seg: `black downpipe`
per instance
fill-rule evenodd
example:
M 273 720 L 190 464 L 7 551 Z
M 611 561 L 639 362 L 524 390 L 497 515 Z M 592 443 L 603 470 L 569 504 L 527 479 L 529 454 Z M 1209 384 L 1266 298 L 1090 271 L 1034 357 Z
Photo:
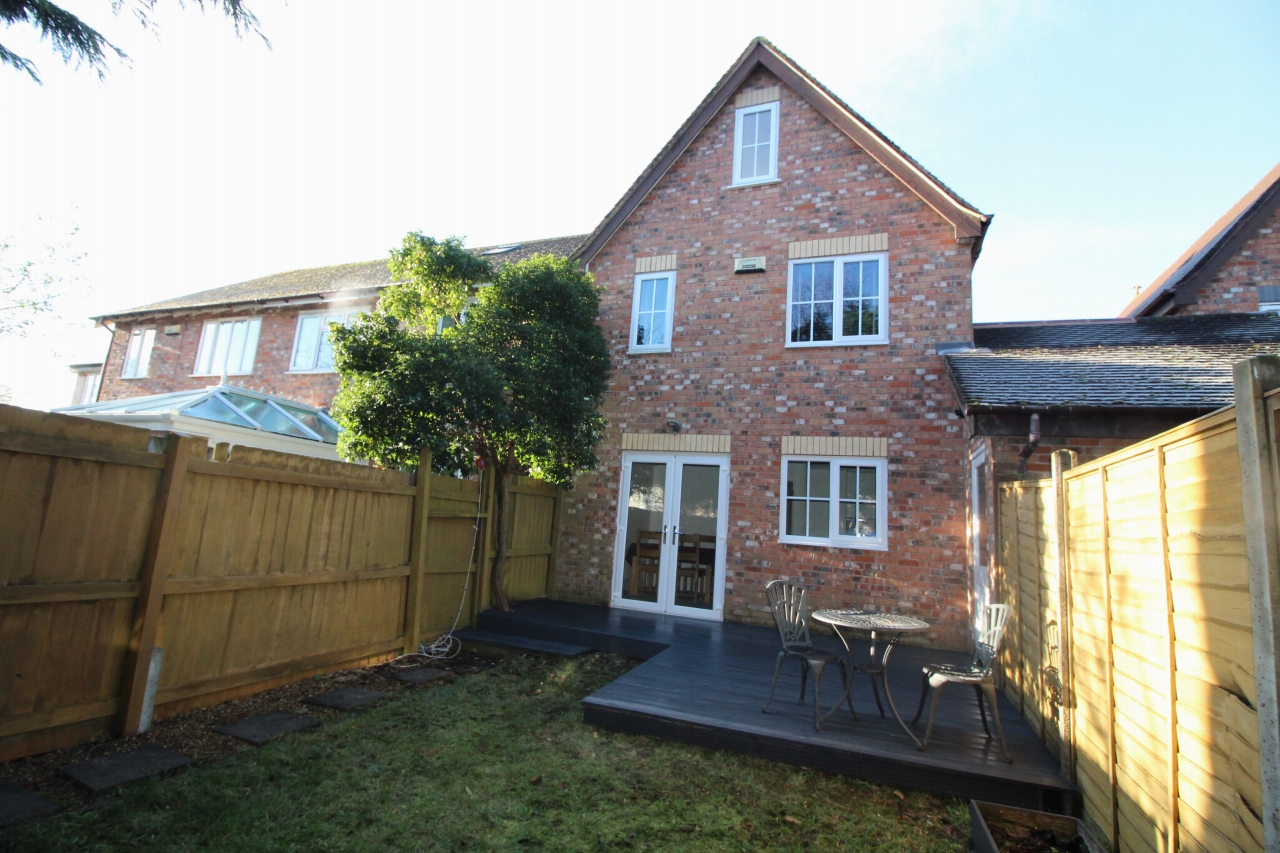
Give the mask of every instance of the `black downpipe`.
M 1027 444 L 1022 450 L 1019 455 L 1018 464 L 1019 477 L 1025 477 L 1027 464 L 1029 458 L 1037 447 L 1040 441 L 1040 416 L 1037 412 L 1030 415 L 1030 426 L 1029 439 Z

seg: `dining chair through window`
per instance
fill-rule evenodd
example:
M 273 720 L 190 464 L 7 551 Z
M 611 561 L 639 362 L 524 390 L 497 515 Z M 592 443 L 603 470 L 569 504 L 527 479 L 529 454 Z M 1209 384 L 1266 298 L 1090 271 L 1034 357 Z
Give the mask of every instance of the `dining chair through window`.
M 847 697 L 849 673 L 843 656 L 817 650 L 811 641 L 808 626 L 807 589 L 779 580 L 767 584 L 766 594 L 781 637 L 782 647 L 776 659 L 774 676 L 768 700 L 761 712 L 767 714 L 775 693 L 782 665 L 787 658 L 794 657 L 801 661 L 801 681 L 799 703 L 804 705 L 808 672 L 813 671 L 814 728 L 821 733 L 820 684 L 826 664 L 836 663 L 840 669 L 844 691 L 842 695 Z M 858 719 L 854 710 L 854 720 Z
M 911 725 L 918 724 L 930 691 L 933 693 L 925 736 L 920 742 L 920 749 L 924 749 L 930 739 L 942 690 L 948 683 L 970 684 L 974 687 L 983 726 L 988 738 L 992 736 L 984 706 L 984 696 L 991 711 L 991 716 L 1005 760 L 1012 765 L 1013 760 L 1008 750 L 999 716 L 993 669 L 1009 615 L 1009 605 L 991 604 L 984 607 L 975 653 L 971 663 L 966 666 L 943 664 L 926 665 L 923 669 L 923 681 L 919 707 Z

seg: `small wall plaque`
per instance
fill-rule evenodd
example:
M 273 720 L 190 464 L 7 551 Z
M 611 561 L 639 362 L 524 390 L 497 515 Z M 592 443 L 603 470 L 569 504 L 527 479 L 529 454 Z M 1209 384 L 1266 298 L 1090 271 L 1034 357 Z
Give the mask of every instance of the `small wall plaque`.
M 734 260 L 734 273 L 762 272 L 766 270 L 766 257 L 762 256 L 758 257 L 740 258 Z

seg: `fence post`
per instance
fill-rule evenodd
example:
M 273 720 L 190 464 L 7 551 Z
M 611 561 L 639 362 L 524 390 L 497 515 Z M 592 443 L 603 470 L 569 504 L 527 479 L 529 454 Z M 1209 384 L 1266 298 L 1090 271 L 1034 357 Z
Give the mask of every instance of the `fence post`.
M 477 558 L 477 570 L 473 608 L 474 615 L 473 624 L 478 616 L 488 606 L 491 581 L 490 562 L 489 556 L 493 541 L 493 529 L 496 519 L 494 503 L 496 475 L 489 470 L 479 496 L 480 506 L 485 516 L 485 527 L 481 542 L 481 548 Z
M 1058 664 L 1061 689 L 1060 706 L 1060 756 L 1061 774 L 1068 782 L 1075 779 L 1075 751 L 1073 714 L 1074 704 L 1071 646 L 1073 640 L 1070 629 L 1071 592 L 1068 553 L 1068 519 L 1065 480 L 1065 472 L 1076 465 L 1076 452 L 1068 450 L 1053 452 L 1051 459 L 1054 496 L 1054 517 L 1056 548 L 1056 569 L 1058 581 Z
M 141 586 L 135 610 L 129 646 L 126 656 L 117 724 L 122 736 L 132 736 L 140 732 L 147 686 L 163 601 L 165 580 L 172 565 L 177 536 L 177 523 L 193 441 L 171 433 L 167 440 L 165 464 L 160 481 L 140 578 Z
M 420 452 L 415 484 L 416 490 L 413 508 L 409 571 L 406 595 L 405 630 L 403 653 L 409 654 L 417 652 L 421 635 L 422 596 L 427 550 L 427 540 L 431 483 L 432 452 L 424 448 Z
M 1158 443 L 1155 447 L 1159 503 L 1160 542 L 1163 564 L 1167 641 L 1166 655 L 1168 680 L 1166 694 L 1169 704 L 1167 719 L 1167 788 L 1169 824 L 1166 839 L 1166 849 L 1174 851 L 1182 849 L 1180 837 L 1179 800 L 1180 795 L 1177 670 L 1175 610 L 1173 579 L 1173 568 L 1170 555 L 1165 446 Z
M 1277 528 L 1277 463 L 1273 432 L 1269 427 L 1265 394 L 1280 387 L 1280 356 L 1261 356 L 1238 362 L 1234 366 L 1237 430 L 1250 586 L 1263 806 L 1261 813 L 1266 850 L 1280 850 L 1280 682 L 1276 653 L 1280 643 L 1280 532 Z
M 551 550 L 548 560 L 548 574 L 545 589 L 545 595 L 549 598 L 554 598 L 556 572 L 560 545 L 560 533 L 563 507 L 565 496 L 565 489 L 557 487 L 555 494 L 550 544 Z

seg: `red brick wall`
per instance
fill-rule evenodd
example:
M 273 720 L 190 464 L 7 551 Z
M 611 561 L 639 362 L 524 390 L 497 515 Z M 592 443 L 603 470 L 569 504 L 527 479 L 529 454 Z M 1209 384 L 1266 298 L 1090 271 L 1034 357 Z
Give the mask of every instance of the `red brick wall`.
M 668 419 L 679 419 L 687 433 L 732 435 L 725 617 L 734 621 L 769 621 L 763 586 L 777 577 L 793 578 L 812 589 L 812 607 L 860 605 L 916 615 L 934 624 L 932 640 L 956 647 L 967 643 L 969 573 L 966 540 L 966 441 L 937 344 L 972 340 L 970 247 L 957 244 L 951 226 L 786 86 L 781 89 L 779 183 L 730 190 L 735 111 L 731 100 L 589 265 L 604 292 L 601 318 L 615 364 L 606 413 L 611 426 L 600 449 L 601 468 L 580 478 L 567 501 L 556 596 L 602 603 L 610 599 L 623 432 L 661 432 Z M 888 552 L 779 544 L 780 438 L 786 434 L 887 437 L 889 449 Z M 889 240 L 889 344 L 785 349 L 787 243 L 824 237 L 887 232 Z M 627 354 L 635 258 L 678 253 L 673 350 L 670 354 Z M 767 255 L 767 273 L 733 275 L 733 258 Z M 744 89 L 779 84 L 768 72 L 758 71 Z
M 1027 461 L 1025 479 L 1043 479 L 1051 476 L 1051 453 L 1060 450 L 1072 450 L 1078 454 L 1077 464 L 1088 462 L 1129 446 L 1142 440 L 1138 438 L 1092 438 L 1072 437 L 1068 438 L 1044 437 Z M 999 480 L 1023 479 L 1018 470 L 1018 457 L 1027 442 L 1026 436 L 1000 436 L 990 438 L 995 477 Z
M 132 325 L 119 324 L 114 332 L 108 355 L 99 399 L 103 401 L 200 388 L 218 384 L 220 377 L 192 376 L 205 320 L 246 316 L 262 316 L 262 324 L 252 376 L 230 376 L 228 382 L 318 406 L 328 406 L 339 387 L 337 373 L 288 373 L 300 308 L 275 308 L 254 310 L 220 311 L 205 314 L 158 318 L 139 325 L 156 327 L 157 331 L 147 377 L 139 379 L 120 378 Z M 164 328 L 173 325 L 181 325 L 180 334 L 165 335 Z M 319 306 L 309 305 L 307 309 L 314 310 Z
M 1200 314 L 1242 312 L 1254 312 L 1259 310 L 1258 285 L 1280 285 L 1280 209 L 1277 209 L 1236 255 L 1229 259 L 1219 271 L 1200 291 L 1197 303 L 1177 306 L 1173 314 Z

